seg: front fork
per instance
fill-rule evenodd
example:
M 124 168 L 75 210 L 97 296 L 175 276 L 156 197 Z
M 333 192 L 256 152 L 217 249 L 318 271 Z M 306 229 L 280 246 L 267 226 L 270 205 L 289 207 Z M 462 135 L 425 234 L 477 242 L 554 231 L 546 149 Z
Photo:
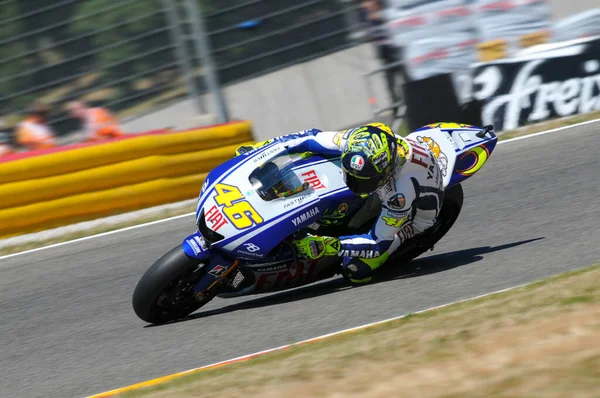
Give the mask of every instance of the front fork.
M 183 241 L 182 246 L 183 251 L 190 257 L 205 262 L 206 272 L 202 278 L 197 282 L 193 289 L 194 295 L 198 301 L 206 301 L 211 299 L 217 294 L 217 290 L 219 286 L 233 275 L 239 266 L 239 261 L 236 259 L 232 259 L 210 249 L 209 245 L 199 232 L 198 230 Z
M 228 266 L 224 266 L 215 262 L 211 261 L 212 265 L 207 265 L 208 268 L 206 274 L 196 284 L 193 289 L 194 295 L 198 300 L 203 301 L 211 299 L 218 294 L 218 290 L 220 286 L 228 281 L 237 270 L 240 264 L 238 260 L 234 259 L 232 263 Z

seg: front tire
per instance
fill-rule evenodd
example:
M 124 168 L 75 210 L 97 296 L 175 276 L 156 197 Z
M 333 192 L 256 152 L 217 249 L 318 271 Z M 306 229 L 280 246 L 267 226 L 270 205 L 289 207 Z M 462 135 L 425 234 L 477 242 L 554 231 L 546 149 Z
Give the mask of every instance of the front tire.
M 198 261 L 187 256 L 179 246 L 171 250 L 154 263 L 145 273 L 138 283 L 134 291 L 132 301 L 133 308 L 137 316 L 148 323 L 161 324 L 184 317 L 195 311 L 207 302 L 198 302 L 193 295 L 193 287 L 204 274 L 204 267 L 200 266 Z

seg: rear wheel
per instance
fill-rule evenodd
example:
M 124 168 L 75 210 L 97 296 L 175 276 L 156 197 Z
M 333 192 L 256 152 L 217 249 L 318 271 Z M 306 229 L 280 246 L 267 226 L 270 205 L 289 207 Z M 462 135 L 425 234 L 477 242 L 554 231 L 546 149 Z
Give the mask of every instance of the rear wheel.
M 423 234 L 415 237 L 405 242 L 398 252 L 394 253 L 388 261 L 393 263 L 404 264 L 409 262 L 431 249 L 451 228 L 457 219 L 461 211 L 464 197 L 462 186 L 458 184 L 445 191 L 444 200 L 441 210 L 435 225 Z
M 135 288 L 132 300 L 133 309 L 140 319 L 152 324 L 161 324 L 181 318 L 195 311 L 210 300 L 201 303 L 194 297 L 193 290 L 194 285 L 201 279 L 205 272 L 205 267 L 196 260 L 187 256 L 179 246 L 171 250 L 153 264 L 142 277 Z

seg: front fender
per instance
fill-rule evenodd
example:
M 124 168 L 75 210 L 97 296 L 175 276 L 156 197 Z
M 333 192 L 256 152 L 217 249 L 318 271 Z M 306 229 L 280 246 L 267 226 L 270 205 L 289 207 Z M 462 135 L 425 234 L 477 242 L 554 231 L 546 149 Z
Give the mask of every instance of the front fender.
M 200 260 L 204 260 L 210 257 L 211 251 L 207 242 L 202 236 L 199 231 L 197 231 L 183 240 L 182 245 L 182 249 L 187 256 Z

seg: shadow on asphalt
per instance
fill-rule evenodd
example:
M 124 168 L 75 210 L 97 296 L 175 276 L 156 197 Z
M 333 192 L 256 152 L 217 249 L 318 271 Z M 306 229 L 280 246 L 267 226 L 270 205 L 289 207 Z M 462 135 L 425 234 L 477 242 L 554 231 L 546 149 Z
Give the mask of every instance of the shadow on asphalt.
M 486 254 L 508 249 L 544 239 L 542 237 L 496 246 L 486 246 L 445 253 L 415 260 L 403 266 L 382 268 L 375 280 L 374 284 L 397 279 L 413 278 L 445 271 L 482 260 Z M 355 287 L 350 286 L 342 277 L 335 278 L 298 288 L 273 294 L 212 310 L 195 313 L 175 323 L 184 322 L 216 315 L 224 314 L 236 311 L 275 305 L 322 296 L 354 288 L 361 288 L 361 286 Z M 152 324 L 145 327 L 157 327 Z
M 417 259 L 404 266 L 396 268 L 390 267 L 382 269 L 378 279 L 381 281 L 398 279 L 413 278 L 445 271 L 482 260 L 484 255 L 490 253 L 508 249 L 526 244 L 544 239 L 544 237 L 520 241 L 498 246 L 485 246 L 440 254 L 431 256 L 421 259 Z

